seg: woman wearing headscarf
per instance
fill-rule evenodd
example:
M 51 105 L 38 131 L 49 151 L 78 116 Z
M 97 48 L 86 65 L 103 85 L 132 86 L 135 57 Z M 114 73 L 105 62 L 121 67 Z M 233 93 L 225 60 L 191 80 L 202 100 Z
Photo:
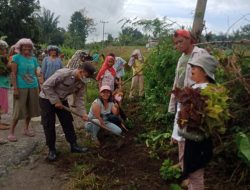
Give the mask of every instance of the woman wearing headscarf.
M 70 60 L 69 61 L 67 65 L 67 68 L 70 68 L 77 69 L 79 66 L 80 65 L 82 64 L 84 60 L 87 55 L 87 53 L 83 50 L 77 50 Z
M 57 46 L 51 45 L 47 47 L 48 53 L 49 56 L 45 57 L 43 60 L 41 72 L 42 76 L 42 81 L 45 81 L 51 76 L 58 70 L 62 68 L 63 68 L 63 64 L 61 58 L 59 58 L 59 54 L 60 50 Z
M 131 68 L 132 67 L 133 72 L 133 76 L 131 86 L 129 98 L 133 99 L 136 95 L 136 92 L 138 89 L 139 93 L 139 97 L 144 97 L 144 77 L 143 73 L 144 59 L 143 57 L 140 49 L 135 49 L 132 54 L 128 64 Z
M 29 137 L 33 137 L 34 133 L 29 130 L 30 121 L 32 117 L 36 117 L 40 115 L 39 104 L 39 97 L 38 82 L 37 73 L 39 66 L 37 60 L 33 55 L 33 51 L 34 47 L 33 42 L 29 39 L 23 38 L 18 41 L 16 45 L 16 49 L 18 54 L 14 55 L 12 61 L 12 80 L 14 90 L 13 111 L 13 121 L 8 138 L 9 142 L 14 142 L 18 140 L 14 134 L 15 128 L 19 120 L 25 119 L 24 134 Z
M 0 41 L 0 122 L 1 120 L 1 115 L 4 114 L 8 113 L 8 90 L 10 87 L 10 80 L 9 76 L 10 72 L 11 71 L 8 63 L 7 52 L 8 45 L 5 41 L 1 40 Z M 0 123 L 0 129 L 3 130 L 7 129 L 10 127 L 6 124 Z M 1 139 L 0 140 L 0 144 L 3 144 L 5 141 Z
M 112 56 L 107 56 L 96 78 L 96 79 L 99 83 L 99 88 L 101 88 L 103 86 L 108 86 L 110 87 L 112 92 L 114 91 L 114 86 L 116 74 L 116 72 L 113 66 L 115 63 L 115 58 Z

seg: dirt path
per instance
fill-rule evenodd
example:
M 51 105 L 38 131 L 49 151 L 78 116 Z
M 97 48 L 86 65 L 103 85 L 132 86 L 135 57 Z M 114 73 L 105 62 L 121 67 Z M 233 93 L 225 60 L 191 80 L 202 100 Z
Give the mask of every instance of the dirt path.
M 44 158 L 43 158 L 39 156 L 33 163 L 23 163 L 23 165 L 19 166 L 21 168 L 12 169 L 8 176 L 6 177 L 1 179 L 2 184 L 1 190 L 32 190 L 36 189 L 37 190 L 41 190 L 64 189 L 64 184 L 66 183 L 65 179 L 67 179 L 62 173 L 57 171 L 57 168 L 53 165 L 51 165 L 44 161 Z
M 19 135 L 19 142 L 13 144 L 9 143 L 2 148 L 7 149 L 4 151 L 2 150 L 0 151 L 9 155 L 11 159 L 17 157 L 16 161 L 11 161 L 8 163 L 8 167 L 6 167 L 7 173 L 0 178 L 0 189 L 3 190 L 40 190 L 65 189 L 66 179 L 68 179 L 67 174 L 58 169 L 58 167 L 53 163 L 48 163 L 45 158 L 46 158 L 47 152 L 45 145 L 43 134 L 38 134 L 37 131 L 35 139 L 28 139 Z M 62 138 L 60 130 L 58 130 L 58 141 L 63 142 L 64 138 Z M 30 152 L 22 155 L 22 152 L 28 151 Z M 30 150 L 31 149 L 29 144 L 31 144 L 33 150 Z M 10 151 L 7 151 L 9 147 Z M 36 128 L 41 127 L 40 125 Z M 7 159 L 4 160 L 7 162 Z M 21 158 L 17 158 L 21 156 Z

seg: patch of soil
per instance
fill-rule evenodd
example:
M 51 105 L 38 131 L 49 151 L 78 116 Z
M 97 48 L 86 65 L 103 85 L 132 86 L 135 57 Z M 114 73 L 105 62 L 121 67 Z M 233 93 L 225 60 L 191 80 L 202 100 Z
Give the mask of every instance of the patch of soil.
M 136 137 L 144 131 L 143 126 L 135 120 L 135 127 L 127 132 L 124 139 L 102 132 L 99 138 L 101 142 L 102 146 L 98 149 L 90 150 L 90 152 L 84 155 L 77 157 L 73 157 L 69 155 L 69 157 L 63 156 L 65 158 L 61 158 L 58 163 L 58 167 L 64 170 L 68 170 L 74 166 L 71 164 L 87 164 L 93 166 L 85 172 L 85 176 L 93 174 L 99 178 L 103 178 L 108 179 L 108 186 L 102 185 L 102 189 L 121 190 L 133 189 L 138 190 L 168 190 L 169 188 L 168 184 L 160 177 L 159 171 L 162 161 L 153 159 L 149 157 L 148 151 L 145 144 L 140 144 L 136 141 Z M 133 108 L 138 106 L 133 105 L 132 104 Z

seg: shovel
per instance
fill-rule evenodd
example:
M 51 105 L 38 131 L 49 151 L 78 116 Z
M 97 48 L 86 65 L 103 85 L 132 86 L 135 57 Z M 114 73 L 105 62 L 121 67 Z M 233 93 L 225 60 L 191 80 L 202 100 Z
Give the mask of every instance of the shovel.
M 117 134 L 110 130 L 109 128 L 101 126 L 100 124 L 90 119 L 88 119 L 88 123 L 89 122 L 95 125 L 108 131 L 115 135 L 120 137 L 123 138 L 125 137 L 119 134 Z M 82 118 L 82 115 L 76 112 L 65 106 L 63 106 L 63 109 L 77 116 Z

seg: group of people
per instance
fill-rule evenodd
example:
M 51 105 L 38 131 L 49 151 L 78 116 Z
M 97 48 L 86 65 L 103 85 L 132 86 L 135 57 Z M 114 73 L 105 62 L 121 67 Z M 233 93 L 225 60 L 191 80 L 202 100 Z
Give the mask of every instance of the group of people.
M 8 89 L 13 86 L 13 119 L 10 127 L 6 124 L 1 124 L 1 129 L 11 128 L 7 138 L 9 142 L 14 142 L 19 141 L 15 135 L 15 129 L 19 120 L 25 120 L 23 134 L 29 137 L 35 137 L 34 133 L 30 128 L 30 124 L 31 118 L 41 116 L 41 122 L 43 126 L 46 139 L 46 143 L 49 149 L 48 159 L 52 161 L 56 160 L 57 156 L 55 144 L 56 144 L 56 135 L 55 124 L 57 115 L 65 134 L 66 139 L 70 145 L 71 152 L 85 152 L 87 148 L 78 146 L 76 135 L 73 124 L 73 118 L 70 112 L 65 109 L 71 106 L 75 108 L 80 115 L 85 123 L 85 128 L 94 143 L 98 146 L 100 145 L 98 138 L 98 131 L 102 128 L 118 135 L 122 133 L 122 129 L 127 130 L 124 124 L 127 118 L 122 109 L 122 100 L 123 96 L 122 87 L 122 78 L 125 74 L 124 67 L 126 61 L 120 57 L 116 57 L 112 52 L 107 56 L 102 66 L 96 76 L 96 65 L 93 61 L 92 57 L 84 50 L 80 50 L 76 51 L 65 68 L 60 55 L 60 50 L 57 46 L 49 45 L 46 50 L 41 66 L 39 64 L 33 52 L 34 48 L 33 42 L 29 39 L 23 38 L 18 41 L 11 49 L 14 54 L 7 55 L 8 45 L 5 41 L 0 41 L 1 64 L 0 83 L 0 102 L 1 114 L 8 113 Z M 91 78 L 98 81 L 99 97 L 93 102 L 89 112 L 85 109 L 84 98 L 87 85 Z M 137 59 L 142 54 L 133 53 L 131 59 Z M 69 104 L 68 99 L 69 95 L 73 97 L 73 103 Z M 130 66 L 135 67 L 137 64 L 135 60 Z M 6 143 L 2 138 L 1 144 Z M 137 49 L 136 52 L 141 52 Z
M 111 53 L 106 57 L 97 75 L 96 74 L 96 66 L 88 53 L 82 50 L 77 50 L 65 68 L 59 55 L 60 49 L 56 46 L 48 46 L 47 51 L 48 55 L 44 57 L 41 70 L 37 61 L 33 54 L 34 45 L 30 39 L 20 39 L 11 49 L 11 55 L 7 54 L 8 44 L 4 41 L 0 40 L 0 64 L 1 68 L 0 73 L 0 114 L 8 113 L 8 91 L 11 83 L 14 89 L 13 116 L 13 120 L 8 138 L 9 142 L 16 142 L 15 128 L 19 120 L 25 120 L 24 131 L 24 135 L 32 137 L 35 135 L 29 128 L 30 121 L 32 117 L 41 116 L 41 120 L 44 130 L 47 145 L 49 149 L 48 159 L 52 161 L 57 158 L 55 143 L 56 139 L 55 124 L 57 116 L 62 126 L 66 139 L 70 143 L 71 152 L 86 152 L 87 148 L 78 146 L 71 113 L 64 108 L 70 106 L 68 102 L 68 96 L 73 95 L 73 101 L 71 106 L 75 108 L 85 122 L 85 128 L 94 143 L 99 146 L 98 132 L 103 129 L 119 135 L 126 129 L 123 122 L 127 119 L 122 109 L 122 101 L 123 95 L 122 88 L 123 84 L 122 79 L 125 74 L 124 66 L 127 62 L 123 59 Z M 173 41 L 176 48 L 182 54 L 178 61 L 173 88 L 177 87 L 180 88 L 188 87 L 204 89 L 210 83 L 215 83 L 215 78 L 214 76 L 217 65 L 217 61 L 205 50 L 194 46 L 195 42 L 189 31 L 183 30 L 178 30 L 174 32 Z M 177 102 L 172 94 L 169 105 L 169 112 L 176 113 L 171 143 L 178 143 L 179 157 L 179 163 L 175 166 L 181 168 L 183 172 L 183 184 L 187 186 L 189 190 L 200 190 L 204 189 L 204 168 L 211 158 L 213 149 L 211 137 L 203 139 L 202 141 L 195 141 L 181 134 L 188 132 L 183 132 L 178 126 L 177 120 L 181 105 Z M 133 98 L 137 96 L 136 92 L 138 89 L 140 97 L 144 97 L 144 77 L 143 73 L 144 59 L 140 50 L 136 49 L 132 53 L 127 65 L 133 68 L 133 73 L 131 89 L 129 97 Z M 98 82 L 99 95 L 93 103 L 89 111 L 86 110 L 84 104 L 84 97 L 86 85 L 91 78 Z M 1 122 L 0 129 L 5 129 L 7 126 Z M 93 58 L 97 60 L 97 55 Z
M 178 144 L 179 163 L 174 166 L 181 168 L 183 174 L 182 177 L 183 181 L 182 185 L 189 188 L 187 190 L 204 190 L 204 169 L 207 164 L 211 160 L 213 152 L 213 145 L 211 136 L 207 137 L 201 136 L 203 137 L 198 140 L 191 137 L 198 135 L 192 131 L 184 130 L 180 128 L 177 121 L 179 112 L 181 108 L 181 104 L 177 102 L 173 94 L 172 94 L 170 99 L 168 112 L 175 113 L 175 118 L 173 131 L 172 136 L 171 143 Z M 176 74 L 174 82 L 173 89 L 178 88 L 190 87 L 196 89 L 205 89 L 209 83 L 215 83 L 215 73 L 218 63 L 206 50 L 198 47 L 194 45 L 195 41 L 192 37 L 191 32 L 184 30 L 178 30 L 174 32 L 173 40 L 174 44 L 177 50 L 182 53 L 182 54 L 178 61 L 176 70 Z

